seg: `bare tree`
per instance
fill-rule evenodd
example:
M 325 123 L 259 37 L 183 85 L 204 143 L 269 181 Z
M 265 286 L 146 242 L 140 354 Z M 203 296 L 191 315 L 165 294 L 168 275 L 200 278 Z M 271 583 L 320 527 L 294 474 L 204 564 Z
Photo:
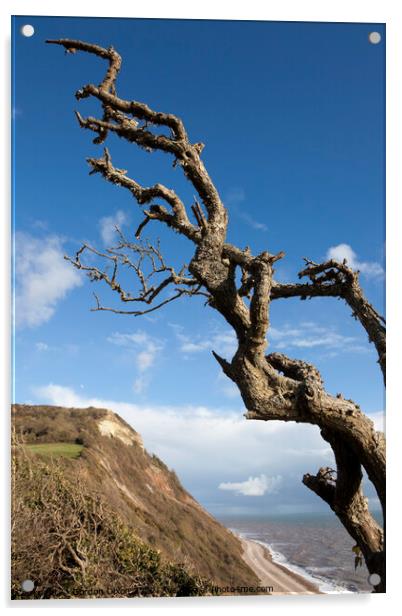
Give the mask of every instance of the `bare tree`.
M 359 283 L 359 273 L 353 271 L 346 263 L 333 260 L 318 264 L 305 258 L 305 267 L 298 275 L 302 282 L 282 284 L 274 280 L 273 264 L 285 255 L 266 252 L 253 256 L 249 248 L 242 249 L 226 242 L 228 213 L 201 159 L 204 144 L 191 142 L 181 119 L 172 114 L 155 111 L 144 103 L 120 98 L 116 93 L 116 79 L 121 67 L 121 58 L 115 50 L 76 40 L 60 39 L 46 42 L 64 46 L 66 52 L 83 51 L 107 60 L 109 65 L 103 81 L 98 85 L 88 84 L 76 92 L 77 100 L 91 98 L 100 101 L 103 113 L 101 118 L 76 116 L 81 127 L 95 133 L 94 143 L 103 144 L 110 132 L 150 152 L 161 151 L 173 155 L 174 165 L 180 167 L 198 195 L 189 209 L 172 189 L 158 183 L 151 187 L 144 187 L 127 175 L 127 171 L 116 168 L 106 147 L 102 157 L 87 159 L 93 173 L 100 173 L 107 181 L 127 189 L 143 209 L 144 217 L 135 234 L 136 242 L 129 241 L 119 230 L 119 245 L 102 252 L 85 243 L 70 261 L 76 268 L 86 271 L 92 281 L 102 281 L 117 293 L 126 310 L 103 306 L 96 295 L 96 309 L 138 315 L 156 310 L 182 296 L 203 295 L 208 305 L 219 312 L 233 329 L 237 338 L 237 350 L 231 359 L 212 353 L 226 375 L 237 385 L 247 410 L 245 418 L 255 420 L 277 420 L 306 423 L 318 426 L 324 439 L 331 445 L 336 461 L 336 470 L 322 467 L 316 475 L 305 474 L 302 482 L 328 504 L 361 550 L 370 573 L 378 574 L 381 580 L 375 587 L 376 592 L 385 592 L 385 567 L 384 532 L 371 515 L 362 488 L 362 468 L 366 471 L 378 495 L 385 520 L 385 442 L 383 433 L 376 431 L 372 422 L 353 401 L 329 394 L 325 389 L 319 371 L 312 364 L 277 353 L 266 354 L 271 302 L 292 297 L 306 298 L 325 297 L 343 298 L 376 347 L 379 364 L 385 379 L 385 321 L 366 299 Z M 194 251 L 191 261 L 177 272 L 166 263 L 158 246 L 141 240 L 141 233 L 145 226 L 154 221 L 166 225 L 192 242 Z M 135 295 L 123 288 L 120 276 L 127 270 L 135 273 L 141 285 Z M 94 259 L 83 259 L 90 252 L 105 264 L 94 266 Z

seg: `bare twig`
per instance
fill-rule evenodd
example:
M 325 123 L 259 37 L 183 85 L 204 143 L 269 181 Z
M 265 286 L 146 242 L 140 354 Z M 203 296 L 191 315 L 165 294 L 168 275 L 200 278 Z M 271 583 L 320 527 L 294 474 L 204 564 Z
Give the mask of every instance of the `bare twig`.
M 84 244 L 77 252 L 74 258 L 68 256 L 64 257 L 78 269 L 86 272 L 92 282 L 102 281 L 108 285 L 110 289 L 118 294 L 121 301 L 126 303 L 141 302 L 150 305 L 169 287 L 174 286 L 174 295 L 165 299 L 149 309 L 143 310 L 122 310 L 102 306 L 97 295 L 94 293 L 97 304 L 93 311 L 104 310 L 124 314 L 139 315 L 154 311 L 182 296 L 202 295 L 208 297 L 209 295 L 201 291 L 201 286 L 197 280 L 184 274 L 186 265 L 177 274 L 173 267 L 167 265 L 161 252 L 159 245 L 154 245 L 147 241 L 143 243 L 132 243 L 126 239 L 121 230 L 116 228 L 119 239 L 117 246 L 102 252 L 88 244 Z M 140 289 L 137 295 L 133 295 L 124 289 L 118 279 L 120 267 L 133 269 L 140 283 Z M 82 257 L 86 251 L 110 264 L 111 269 L 83 262 Z M 164 278 L 160 279 L 161 274 L 168 274 Z M 134 258 L 129 256 L 129 252 L 133 253 Z

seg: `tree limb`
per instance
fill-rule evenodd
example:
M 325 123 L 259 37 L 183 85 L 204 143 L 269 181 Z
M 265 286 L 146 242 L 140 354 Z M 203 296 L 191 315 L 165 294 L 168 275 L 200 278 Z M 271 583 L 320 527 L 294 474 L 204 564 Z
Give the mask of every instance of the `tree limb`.
M 385 383 L 386 371 L 386 339 L 385 320 L 374 308 L 365 297 L 359 282 L 359 272 L 355 272 L 347 266 L 346 259 L 342 264 L 332 259 L 320 264 L 305 259 L 307 267 L 298 274 L 299 278 L 306 277 L 311 281 L 305 284 L 272 284 L 271 299 L 276 299 L 294 297 L 299 297 L 303 299 L 315 297 L 338 297 L 344 299 L 352 310 L 352 316 L 360 321 L 367 333 L 370 341 L 374 343 L 378 354 L 379 360 Z
M 171 207 L 173 214 L 168 213 L 165 209 L 154 209 L 146 213 L 147 218 L 161 221 L 172 227 L 193 241 L 198 242 L 200 237 L 200 233 L 189 221 L 184 204 L 175 192 L 162 184 L 158 183 L 151 187 L 143 187 L 137 182 L 127 176 L 126 170 L 119 169 L 113 166 L 110 154 L 107 148 L 104 148 L 104 157 L 97 159 L 88 157 L 87 161 L 91 168 L 91 173 L 100 173 L 105 179 L 113 184 L 119 185 L 129 190 L 140 206 L 150 203 L 156 198 L 162 199 Z
M 327 503 L 335 513 L 350 535 L 361 549 L 370 573 L 376 573 L 380 575 L 380 583 L 377 588 L 377 592 L 384 592 L 385 586 L 385 574 L 384 563 L 377 557 L 384 551 L 384 538 L 382 530 L 369 511 L 367 500 L 364 496 L 361 488 L 362 476 L 361 466 L 358 458 L 345 441 L 324 428 L 320 433 L 330 444 L 334 452 L 337 468 L 336 477 L 326 468 L 321 468 L 315 476 L 306 473 L 303 478 L 303 483 Z

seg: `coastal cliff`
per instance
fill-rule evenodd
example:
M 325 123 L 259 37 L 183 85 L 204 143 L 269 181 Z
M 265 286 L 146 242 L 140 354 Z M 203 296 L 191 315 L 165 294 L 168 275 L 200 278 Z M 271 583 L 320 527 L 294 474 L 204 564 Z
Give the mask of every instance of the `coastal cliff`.
M 28 459 L 30 472 L 38 472 L 39 466 L 48 478 L 50 471 L 42 469 L 56 468 L 61 484 L 66 480 L 70 486 L 76 486 L 77 493 L 105 504 L 110 518 L 115 518 L 145 546 L 159 555 L 163 562 L 183 565 L 187 574 L 199 580 L 207 580 L 213 585 L 224 587 L 231 586 L 258 586 L 260 580 L 242 558 L 243 548 L 239 539 L 211 516 L 183 487 L 174 471 L 169 469 L 158 457 L 147 452 L 138 433 L 116 414 L 109 410 L 90 408 L 83 409 L 15 404 L 12 408 L 13 435 L 19 451 L 25 454 L 20 458 Z M 197 594 L 211 594 L 211 588 L 200 582 Z M 14 492 L 13 503 L 15 509 L 17 496 Z M 80 561 L 79 552 L 74 552 Z

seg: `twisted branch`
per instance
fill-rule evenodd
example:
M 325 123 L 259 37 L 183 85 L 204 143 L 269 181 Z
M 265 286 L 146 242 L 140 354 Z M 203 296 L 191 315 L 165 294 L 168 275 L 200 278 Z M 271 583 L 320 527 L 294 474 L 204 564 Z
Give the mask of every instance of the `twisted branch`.
M 379 362 L 385 382 L 386 374 L 386 338 L 385 319 L 374 308 L 365 297 L 359 282 L 359 274 L 347 266 L 346 259 L 341 263 L 332 259 L 320 264 L 305 259 L 307 267 L 298 273 L 299 278 L 308 277 L 310 282 L 303 284 L 284 284 L 274 283 L 271 292 L 271 299 L 298 297 L 303 300 L 314 297 L 338 297 L 344 299 L 352 310 L 352 316 L 359 320 L 369 337 L 369 341 L 374 343 L 378 354 Z
M 304 474 L 303 483 L 327 503 L 356 542 L 361 547 L 368 569 L 372 573 L 380 573 L 380 582 L 377 586 L 377 592 L 384 592 L 385 586 L 385 574 L 384 563 L 380 562 L 382 553 L 384 549 L 384 533 L 369 511 L 367 498 L 364 497 L 362 490 L 362 474 L 360 462 L 346 441 L 338 436 L 334 439 L 334 434 L 324 429 L 321 434 L 325 440 L 329 442 L 334 452 L 337 467 L 336 478 L 329 468 L 321 468 L 316 475 Z
M 87 161 L 91 168 L 91 174 L 100 173 L 105 179 L 113 184 L 121 186 L 129 190 L 140 206 L 150 203 L 157 198 L 164 200 L 171 207 L 172 213 L 170 213 L 162 206 L 152 205 L 149 211 L 145 211 L 147 220 L 157 220 L 165 223 L 195 242 L 199 241 L 200 235 L 199 230 L 192 225 L 188 218 L 184 204 L 175 192 L 162 184 L 158 183 L 151 187 L 143 187 L 137 182 L 127 176 L 127 171 L 113 166 L 110 154 L 107 148 L 104 148 L 104 157 L 97 159 L 88 157 Z M 136 235 L 140 232 L 145 224 L 137 231 Z

